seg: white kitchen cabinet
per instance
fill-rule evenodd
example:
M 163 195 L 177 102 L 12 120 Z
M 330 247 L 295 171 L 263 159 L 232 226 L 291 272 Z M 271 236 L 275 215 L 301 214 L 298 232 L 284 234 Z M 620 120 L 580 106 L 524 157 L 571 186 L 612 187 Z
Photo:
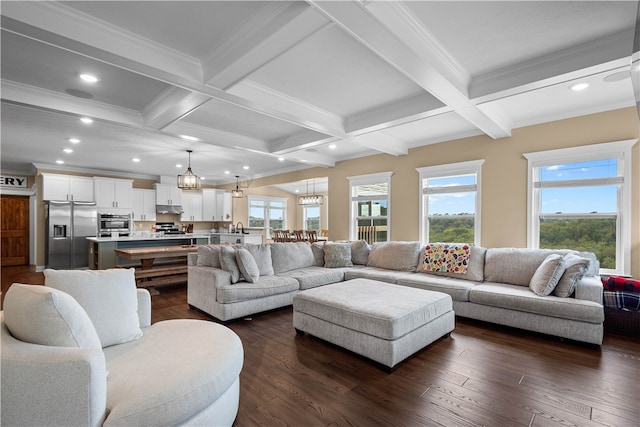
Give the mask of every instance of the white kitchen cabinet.
M 146 189 L 132 189 L 133 219 L 139 221 L 156 221 L 156 193 L 154 190 Z
M 209 189 L 202 189 L 202 221 L 217 221 L 217 193 L 221 190 Z
M 133 181 L 120 179 L 102 178 L 96 177 L 94 180 L 94 191 L 96 204 L 98 208 L 123 208 L 132 209 L 132 187 Z
M 182 205 L 182 190 L 177 187 L 177 185 L 163 184 L 155 184 L 156 194 L 156 203 L 159 205 L 168 205 L 177 206 Z
M 42 173 L 43 184 L 42 195 L 45 201 L 51 200 L 64 201 L 73 201 L 94 202 L 94 183 L 92 178 L 65 175 L 49 174 Z
M 225 192 L 221 191 L 217 193 L 216 206 L 217 216 L 217 221 L 233 221 L 232 208 L 232 197 L 231 192 Z
M 183 212 L 181 215 L 180 220 L 184 222 L 187 221 L 203 221 L 202 211 L 203 207 L 203 203 L 202 194 L 199 192 L 182 192 L 182 204 Z

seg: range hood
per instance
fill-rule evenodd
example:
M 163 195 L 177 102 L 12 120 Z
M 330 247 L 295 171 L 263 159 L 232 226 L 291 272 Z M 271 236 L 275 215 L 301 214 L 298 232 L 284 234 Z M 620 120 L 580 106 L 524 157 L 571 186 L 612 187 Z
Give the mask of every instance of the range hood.
M 169 213 L 170 214 L 180 214 L 184 212 L 182 206 L 178 205 L 156 205 L 156 212 L 158 213 L 165 214 Z

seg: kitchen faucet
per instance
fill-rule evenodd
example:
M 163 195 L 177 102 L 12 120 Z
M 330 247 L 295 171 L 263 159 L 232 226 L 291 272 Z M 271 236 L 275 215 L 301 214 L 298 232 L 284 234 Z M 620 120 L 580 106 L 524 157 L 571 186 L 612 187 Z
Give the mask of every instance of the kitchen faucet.
M 238 222 L 235 227 L 236 227 L 236 233 L 238 233 L 238 226 L 239 224 L 241 229 L 240 233 L 244 234 L 244 226 L 242 222 Z

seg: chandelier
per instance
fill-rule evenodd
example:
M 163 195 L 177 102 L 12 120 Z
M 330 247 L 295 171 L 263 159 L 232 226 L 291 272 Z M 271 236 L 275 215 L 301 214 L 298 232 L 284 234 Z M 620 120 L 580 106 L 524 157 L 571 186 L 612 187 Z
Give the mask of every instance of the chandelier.
M 304 196 L 298 196 L 298 205 L 303 205 L 307 206 L 312 205 L 322 205 L 324 200 L 324 195 L 315 195 L 315 178 L 313 181 L 313 193 L 311 196 L 309 193 L 309 184 L 307 179 L 307 194 Z
M 243 198 L 243 189 L 242 191 L 239 187 L 239 176 L 236 175 L 236 181 L 237 181 L 235 190 L 232 190 L 232 198 Z
M 184 174 L 179 174 L 177 177 L 177 184 L 178 188 L 186 190 L 196 190 L 201 188 L 201 181 L 199 177 L 192 172 L 190 165 L 190 159 L 192 150 L 186 150 L 189 156 L 188 168 Z

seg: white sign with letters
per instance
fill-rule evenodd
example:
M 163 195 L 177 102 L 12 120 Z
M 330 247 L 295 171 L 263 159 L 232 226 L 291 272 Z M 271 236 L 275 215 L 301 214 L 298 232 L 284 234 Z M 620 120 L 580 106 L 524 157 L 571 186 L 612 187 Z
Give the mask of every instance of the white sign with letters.
M 27 188 L 27 177 L 18 176 L 0 175 L 0 186 L 4 187 L 19 188 Z

